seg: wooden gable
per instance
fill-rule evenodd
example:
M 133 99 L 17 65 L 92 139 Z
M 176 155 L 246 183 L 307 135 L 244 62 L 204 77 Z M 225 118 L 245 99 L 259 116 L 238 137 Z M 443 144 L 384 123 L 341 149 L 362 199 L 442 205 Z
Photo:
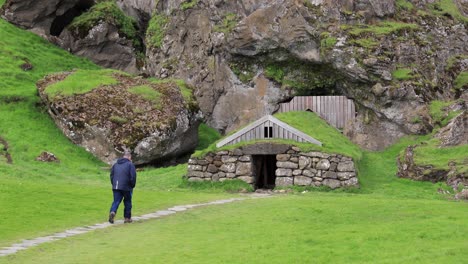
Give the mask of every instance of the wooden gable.
M 304 133 L 293 127 L 279 120 L 271 115 L 267 115 L 256 121 L 250 124 L 246 127 L 231 135 L 216 144 L 218 148 L 226 145 L 230 145 L 238 143 L 242 141 L 259 140 L 271 139 L 275 138 L 280 139 L 287 139 L 294 140 L 300 142 L 307 142 L 321 146 L 322 144 L 321 142 Z

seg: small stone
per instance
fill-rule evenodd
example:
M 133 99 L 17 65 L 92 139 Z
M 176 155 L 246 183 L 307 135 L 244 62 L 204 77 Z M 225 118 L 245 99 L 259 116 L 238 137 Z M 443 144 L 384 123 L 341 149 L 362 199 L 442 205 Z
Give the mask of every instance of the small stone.
M 299 169 L 303 169 L 307 167 L 311 164 L 311 159 L 309 157 L 301 156 L 300 155 L 298 163 L 299 165 Z
M 214 158 L 210 156 L 206 156 L 205 159 L 207 162 L 212 163 L 214 160 Z
M 302 176 L 298 176 L 294 177 L 294 185 L 305 186 L 307 186 L 311 185 L 312 181 L 312 179 L 308 177 Z
M 337 179 L 338 177 L 336 172 L 329 171 L 325 171 L 322 176 L 323 178 L 328 179 Z
M 331 179 L 326 179 L 322 181 L 322 184 L 329 187 L 333 189 L 335 189 L 341 186 L 341 182 L 339 180 Z
M 309 177 L 312 177 L 316 175 L 316 170 L 314 169 L 307 169 L 303 170 L 302 174 Z
M 291 157 L 290 160 L 291 162 L 298 163 L 299 159 L 298 157 Z
M 229 178 L 235 178 L 236 174 L 235 176 L 235 173 L 226 173 L 226 177 Z
M 204 160 L 198 160 L 198 164 L 204 166 L 208 165 L 210 163 L 208 161 L 203 159 Z
M 238 149 L 235 149 L 232 151 L 233 155 L 238 156 L 242 156 L 243 154 L 242 150 Z
M 44 151 L 36 158 L 36 161 L 47 162 L 55 162 L 60 163 L 60 161 L 53 153 Z
M 220 168 L 221 171 L 230 173 L 234 173 L 236 170 L 236 164 L 234 163 L 225 163 L 227 164 L 223 164 Z
M 236 175 L 241 176 L 252 175 L 252 168 L 251 163 L 247 163 L 247 162 L 245 163 L 238 163 L 236 170 Z
M 226 173 L 222 172 L 218 172 L 218 177 L 221 178 L 225 178 L 226 177 Z
M 211 177 L 212 181 L 217 182 L 218 182 L 220 178 L 218 174 L 215 174 Z
M 276 176 L 282 177 L 283 176 L 289 177 L 292 176 L 292 171 L 291 169 L 278 168 L 275 172 Z
M 213 164 L 218 167 L 222 166 L 224 163 L 223 162 L 219 160 L 215 160 L 214 162 L 213 160 Z
M 299 170 L 294 170 L 293 173 L 294 176 L 301 175 L 302 174 L 302 170 L 298 169 Z
M 276 157 L 277 161 L 289 161 L 289 160 L 291 156 L 292 155 L 286 154 L 280 154 L 276 155 Z
M 188 170 L 191 171 L 189 170 L 194 171 L 202 171 L 202 166 L 198 165 L 188 165 Z
M 293 185 L 293 177 L 276 177 L 275 184 L 277 186 L 289 186 Z
M 342 185 L 345 186 L 357 186 L 358 184 L 358 179 L 355 177 L 351 178 L 349 180 L 343 181 L 342 180 Z
M 288 161 L 284 162 L 278 161 L 276 164 L 278 168 L 282 168 L 297 169 L 299 167 L 297 163 L 291 162 L 286 162 Z
M 293 150 L 297 152 L 300 152 L 301 150 L 299 147 L 293 146 L 292 149 Z
M 211 179 L 213 175 L 213 173 L 207 172 L 205 172 L 203 176 L 204 178 L 208 178 Z
M 314 182 L 315 181 L 319 181 L 319 182 L 323 181 L 323 178 L 319 177 L 313 177 Z
M 229 152 L 227 151 L 220 151 L 216 153 L 219 157 L 220 156 L 228 155 Z
M 346 162 L 341 162 L 338 164 L 337 171 L 342 172 L 347 172 L 345 171 L 351 172 L 355 171 L 354 162 L 352 161 L 344 161 Z
M 232 163 L 237 162 L 238 158 L 237 157 L 229 156 L 222 156 L 221 160 L 222 160 L 223 163 Z
M 356 176 L 355 172 L 339 172 L 337 173 L 338 179 L 343 180 L 347 180 L 351 178 Z
M 217 167 L 213 164 L 209 164 L 207 168 L 207 171 L 211 173 L 217 173 L 218 171 L 218 167 Z
M 320 170 L 328 170 L 330 167 L 330 161 L 327 159 L 322 159 L 317 163 L 316 168 Z
M 336 171 L 338 163 L 334 162 L 333 161 L 330 165 L 329 171 Z
M 251 156 L 249 155 L 244 155 L 240 157 L 239 156 L 239 161 L 246 162 L 250 162 L 251 160 Z
M 189 165 L 194 165 L 198 164 L 198 160 L 196 159 L 190 158 L 188 162 Z

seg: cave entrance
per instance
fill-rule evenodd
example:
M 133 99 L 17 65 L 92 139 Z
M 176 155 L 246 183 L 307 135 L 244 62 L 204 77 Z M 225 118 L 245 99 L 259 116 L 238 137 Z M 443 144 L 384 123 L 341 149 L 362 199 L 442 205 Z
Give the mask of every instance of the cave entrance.
M 88 10 L 95 4 L 93 0 L 80 0 L 75 6 L 68 10 L 62 15 L 55 18 L 51 25 L 50 32 L 51 36 L 59 36 L 62 32 L 66 26 L 67 26 L 72 22 L 74 18 L 80 16 L 80 15 Z
M 255 189 L 273 189 L 275 186 L 276 175 L 275 173 L 277 168 L 276 163 L 276 155 L 253 155 L 253 164 L 255 175 L 255 186 L 254 184 Z

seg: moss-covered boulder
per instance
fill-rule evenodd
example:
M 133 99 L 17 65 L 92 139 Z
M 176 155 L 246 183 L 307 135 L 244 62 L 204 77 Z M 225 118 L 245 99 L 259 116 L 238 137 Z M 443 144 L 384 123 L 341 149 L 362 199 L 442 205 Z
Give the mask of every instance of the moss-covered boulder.
M 77 70 L 73 72 L 66 72 L 49 75 L 38 82 L 37 86 L 41 97 L 54 121 L 73 142 L 84 147 L 105 162 L 110 163 L 126 149 L 132 150 L 135 164 L 144 164 L 157 162 L 182 155 L 193 150 L 196 146 L 198 138 L 197 132 L 198 124 L 198 107 L 194 99 L 190 88 L 180 81 L 161 81 L 154 79 L 146 79 L 111 70 Z

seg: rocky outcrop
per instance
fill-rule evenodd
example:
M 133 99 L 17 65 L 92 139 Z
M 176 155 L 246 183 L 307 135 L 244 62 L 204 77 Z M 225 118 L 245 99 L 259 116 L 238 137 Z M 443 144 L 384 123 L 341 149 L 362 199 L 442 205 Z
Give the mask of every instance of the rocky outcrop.
M 95 63 L 104 67 L 122 70 L 131 73 L 138 73 L 139 71 L 137 65 L 135 50 L 133 46 L 132 41 L 120 35 L 118 29 L 115 25 L 103 22 L 91 28 L 83 38 L 79 32 L 66 29 L 61 33 L 58 42 L 60 46 L 79 56 L 90 58 Z
M 95 63 L 104 67 L 122 70 L 132 73 L 139 73 L 139 69 L 137 63 L 137 52 L 139 47 L 135 46 L 138 40 L 124 34 L 119 27 L 123 23 L 114 18 L 103 18 L 97 21 L 88 28 L 69 28 L 73 20 L 89 11 L 97 2 L 94 0 L 68 0 L 36 1 L 30 0 L 24 1 L 12 0 L 8 0 L 4 6 L 2 12 L 2 17 L 19 26 L 30 30 L 76 55 L 89 58 Z M 112 11 L 108 11 L 106 15 L 111 16 Z
M 434 125 L 428 113 L 428 105 L 431 100 L 459 99 L 466 93 L 466 85 L 455 84 L 456 77 L 468 70 L 466 60 L 468 36 L 464 20 L 430 1 L 414 0 L 397 5 L 396 1 L 372 0 L 258 0 L 224 1 L 214 0 L 182 1 L 117 0 L 117 4 L 126 14 L 135 18 L 140 26 L 140 35 L 147 27 L 150 16 L 158 16 L 156 44 L 146 39 L 146 62 L 142 70 L 145 74 L 161 78 L 181 78 L 197 88 L 195 94 L 207 123 L 223 132 L 231 131 L 277 110 L 278 104 L 296 95 L 344 95 L 355 100 L 357 107 L 357 120 L 344 129 L 345 134 L 361 146 L 373 150 L 381 149 L 395 142 L 404 135 L 430 133 Z M 58 38 L 66 37 L 63 46 L 92 59 L 105 66 L 136 72 L 135 64 L 139 64 L 131 55 L 132 47 L 122 34 L 116 35 L 112 23 L 100 24 L 80 36 L 65 33 Z M 46 32 L 54 20 L 70 10 L 71 5 L 83 7 L 90 1 L 57 0 L 51 1 L 29 1 L 8 0 L 3 13 L 6 18 L 21 26 Z M 464 15 L 466 3 L 458 0 L 452 5 Z M 115 52 L 124 53 L 123 59 L 113 56 Z
M 413 146 L 408 146 L 405 151 L 402 157 L 397 158 L 398 170 L 397 175 L 402 178 L 406 178 L 419 181 L 441 182 L 445 182 L 454 189 L 458 188 L 460 184 L 468 187 L 468 175 L 462 172 L 459 172 L 455 163 L 451 162 L 446 169 L 435 168 L 433 165 L 419 164 L 416 163 L 414 158 L 415 154 L 414 149 L 418 147 L 418 144 Z
M 336 154 L 330 154 L 318 152 L 301 152 L 299 148 L 289 146 L 281 153 L 275 155 L 276 163 L 274 172 L 270 172 L 269 177 L 274 177 L 274 185 L 278 187 L 295 185 L 300 186 L 326 186 L 333 189 L 343 187 L 358 186 L 358 180 L 354 163 L 351 158 Z M 189 181 L 222 181 L 238 179 L 255 186 L 258 185 L 257 181 L 261 181 L 262 175 L 256 175 L 261 169 L 256 167 L 266 166 L 253 155 L 259 155 L 264 146 L 261 143 L 258 150 L 254 144 L 249 146 L 226 151 L 222 150 L 214 153 L 209 153 L 205 156 L 200 158 L 192 157 L 189 161 L 187 177 Z M 283 148 L 285 145 L 279 145 L 277 149 Z M 274 145 L 269 147 L 270 150 L 276 147 Z M 253 150 L 257 149 L 257 153 Z
M 48 86 L 63 80 L 72 73 L 71 72 L 51 75 L 38 82 L 38 88 L 41 98 L 46 104 L 50 114 L 58 126 L 74 143 L 83 147 L 105 162 L 110 163 L 122 154 L 123 150 L 132 150 L 133 161 L 137 164 L 160 163 L 174 157 L 178 157 L 192 151 L 198 142 L 198 126 L 199 122 L 198 109 L 191 98 L 182 95 L 181 89 L 175 82 L 153 83 L 145 79 L 117 73 L 112 75 L 116 80 L 116 84 L 99 86 L 87 93 L 70 96 L 65 96 L 60 94 L 54 95 L 48 92 Z M 144 94 L 149 94 L 153 97 L 149 99 Z
M 468 112 L 465 110 L 450 121 L 448 125 L 440 130 L 435 136 L 436 138 L 440 139 L 442 147 L 453 146 L 468 144 Z

